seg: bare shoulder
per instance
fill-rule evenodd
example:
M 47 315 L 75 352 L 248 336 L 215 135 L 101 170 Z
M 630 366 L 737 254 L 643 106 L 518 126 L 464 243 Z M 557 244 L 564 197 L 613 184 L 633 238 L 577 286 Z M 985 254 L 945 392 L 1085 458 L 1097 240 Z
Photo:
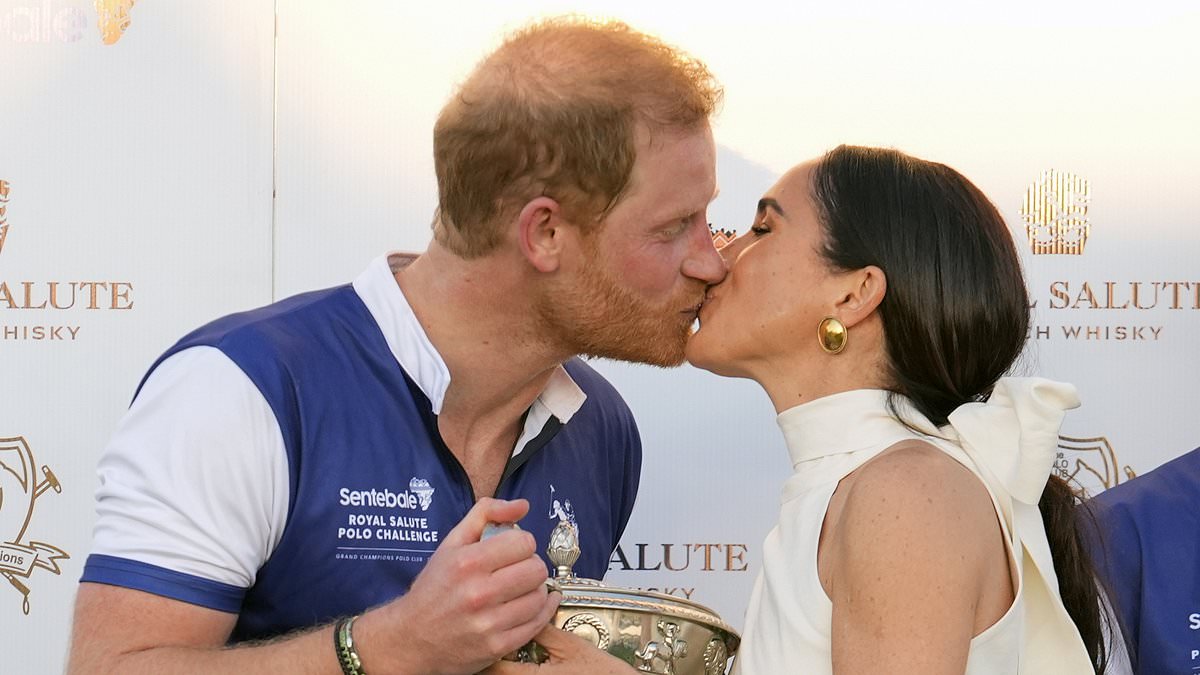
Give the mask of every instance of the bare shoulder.
M 848 476 L 839 488 L 846 491 L 846 506 L 863 508 L 875 504 L 890 503 L 889 510 L 912 509 L 926 515 L 960 513 L 965 509 L 988 520 L 994 519 L 994 510 L 989 493 L 980 479 L 969 469 L 931 444 L 916 439 L 895 444 Z
M 963 672 L 971 638 L 996 620 L 1012 599 L 1001 596 L 1008 592 L 1004 547 L 997 516 L 986 488 L 972 472 L 926 441 L 907 441 L 890 448 L 845 478 L 834 495 L 841 500 L 834 522 L 827 522 L 823 583 L 833 605 L 833 660 L 858 673 L 858 667 L 878 661 L 879 654 L 887 654 L 894 672 Z
M 914 440 L 894 445 L 847 477 L 839 487 L 842 505 L 836 525 L 842 546 L 872 555 L 890 554 L 910 565 L 954 561 L 960 564 L 984 564 L 996 551 L 999 529 L 996 512 L 987 489 L 975 474 L 948 455 L 927 442 Z

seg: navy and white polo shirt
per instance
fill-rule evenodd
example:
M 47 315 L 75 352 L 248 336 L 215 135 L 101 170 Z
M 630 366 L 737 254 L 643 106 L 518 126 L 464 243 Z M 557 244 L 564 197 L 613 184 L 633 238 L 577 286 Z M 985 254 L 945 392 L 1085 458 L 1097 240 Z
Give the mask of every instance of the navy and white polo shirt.
M 1146 675 L 1200 673 L 1200 447 L 1139 477 L 1105 491 L 1091 499 L 1101 535 L 1091 538 L 1098 573 L 1106 580 L 1135 673 Z
M 94 546 L 81 580 L 132 588 L 239 615 L 233 641 L 268 637 L 361 611 L 403 594 L 441 541 L 475 503 L 468 476 L 439 436 L 437 419 L 450 374 L 395 281 L 388 256 L 382 256 L 350 285 L 299 295 L 259 309 L 222 318 L 186 336 L 153 365 L 100 461 Z M 577 358 L 558 370 L 525 415 L 524 426 L 495 497 L 529 499 L 532 510 L 520 524 L 545 548 L 554 525 L 564 518 L 577 523 L 582 551 L 576 573 L 600 579 L 630 515 L 640 477 L 641 442 L 631 413 L 612 386 Z

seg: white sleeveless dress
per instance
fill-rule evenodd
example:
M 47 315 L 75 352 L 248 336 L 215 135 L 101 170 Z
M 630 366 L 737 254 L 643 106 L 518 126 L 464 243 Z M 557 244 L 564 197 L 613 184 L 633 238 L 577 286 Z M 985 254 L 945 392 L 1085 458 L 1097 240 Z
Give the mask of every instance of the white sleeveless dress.
M 796 472 L 784 485 L 779 522 L 764 541 L 762 569 L 756 581 L 747 611 L 743 640 L 732 672 L 736 675 L 831 674 L 831 603 L 819 580 L 817 566 L 818 541 L 827 506 L 840 480 L 896 442 L 917 438 L 928 441 L 977 474 L 991 495 L 1010 549 L 1010 567 L 1019 579 L 1015 603 L 1002 618 L 971 641 L 966 675 L 1087 675 L 1093 672 L 1083 641 L 1062 604 L 1045 531 L 1037 505 L 1055 458 L 1060 426 L 1065 410 L 1079 406 L 1073 386 L 1034 378 L 1002 378 L 988 402 L 963 405 L 951 414 L 949 425 L 938 430 L 906 402 L 901 409 L 907 421 L 929 434 L 937 433 L 943 439 L 917 434 L 894 419 L 887 408 L 884 390 L 858 390 L 836 394 L 786 410 L 778 416 Z M 878 672 L 888 672 L 886 660 L 880 660 Z

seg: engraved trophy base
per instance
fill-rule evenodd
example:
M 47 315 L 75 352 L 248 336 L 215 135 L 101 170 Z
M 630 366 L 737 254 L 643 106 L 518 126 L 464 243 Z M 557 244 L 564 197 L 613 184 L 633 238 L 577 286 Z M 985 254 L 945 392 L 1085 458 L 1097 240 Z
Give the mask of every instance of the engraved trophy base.
M 554 582 L 564 596 L 552 624 L 573 633 L 631 665 L 639 672 L 663 675 L 723 675 L 740 642 L 738 633 L 708 608 L 690 601 L 663 594 L 609 586 L 598 581 L 574 576 L 570 568 L 579 556 L 578 539 L 574 524 L 562 520 L 552 533 L 548 553 L 558 570 Z M 537 643 L 530 643 L 511 656 L 512 660 L 541 663 L 549 656 Z

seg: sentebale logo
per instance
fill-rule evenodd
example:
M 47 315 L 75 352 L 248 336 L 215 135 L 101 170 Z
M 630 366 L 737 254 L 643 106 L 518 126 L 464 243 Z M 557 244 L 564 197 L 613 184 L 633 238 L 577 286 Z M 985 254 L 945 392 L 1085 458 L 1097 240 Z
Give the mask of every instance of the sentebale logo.
M 1074 174 L 1049 169 L 1028 187 L 1023 199 L 1021 215 L 1026 227 L 1028 241 L 1034 255 L 1057 254 L 1081 255 L 1090 235 L 1090 224 L 1088 217 L 1091 194 L 1089 181 Z
M 27 531 L 38 498 L 49 489 L 61 494 L 62 488 L 56 476 L 45 464 L 39 470 L 29 445 L 23 437 L 0 438 L 0 537 L 8 537 L 0 541 L 0 573 L 23 597 L 22 613 L 28 615 L 30 611 L 30 588 L 21 580 L 29 578 L 35 569 L 45 569 L 56 575 L 61 573 L 57 560 L 70 558 L 67 553 L 55 546 L 27 539 Z

